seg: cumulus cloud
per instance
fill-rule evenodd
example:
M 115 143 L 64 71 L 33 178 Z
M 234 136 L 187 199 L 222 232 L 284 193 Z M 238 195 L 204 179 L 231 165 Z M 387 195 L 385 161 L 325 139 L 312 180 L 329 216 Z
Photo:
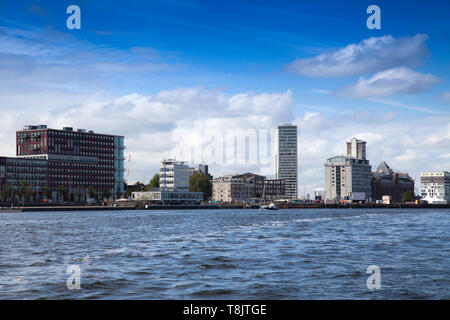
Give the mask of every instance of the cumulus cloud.
M 426 43 L 428 36 L 424 34 L 418 34 L 412 37 L 395 38 L 391 36 L 373 37 L 363 40 L 357 44 L 350 44 L 343 48 L 328 52 L 323 53 L 313 58 L 307 58 L 297 59 L 288 66 L 288 70 L 297 74 L 310 77 L 338 77 L 358 75 L 366 73 L 370 73 L 397 67 L 402 66 L 415 66 L 421 63 L 424 57 L 426 57 L 429 53 Z
M 39 108 L 26 105 L 9 109 L 7 116 L 0 119 L 0 137 L 6 142 L 0 146 L 0 154 L 14 156 L 15 131 L 27 124 L 45 124 L 53 128 L 70 127 L 91 129 L 96 132 L 125 135 L 127 154 L 131 154 L 133 160 L 131 181 L 141 180 L 143 176 L 149 177 L 158 170 L 160 159 L 174 155 L 174 151 L 191 144 L 195 145 L 199 138 L 191 135 L 194 131 L 194 126 L 200 123 L 207 130 L 216 130 L 223 136 L 230 130 L 244 130 L 251 129 L 251 133 L 264 128 L 269 134 L 271 129 L 281 122 L 289 122 L 294 118 L 290 110 L 293 100 L 290 90 L 280 93 L 241 93 L 229 96 L 217 91 L 206 90 L 200 87 L 161 91 L 151 96 L 134 93 L 117 97 L 112 97 L 105 93 L 100 93 L 79 97 L 69 103 L 62 98 L 55 101 L 57 105 L 45 103 L 44 96 L 40 95 Z M 251 163 L 247 161 L 242 165 L 232 162 L 219 163 L 211 168 L 217 174 L 225 174 L 243 170 L 272 174 L 270 163 Z M 0 102 L 7 101 L 14 103 L 14 97 L 7 93 L 0 93 Z M 55 89 L 55 98 L 59 95 Z M 201 156 L 198 162 L 203 162 Z M 191 158 L 182 160 L 191 161 Z M 181 137 L 176 135 L 181 132 Z
M 440 82 L 439 78 L 431 74 L 424 74 L 416 72 L 404 67 L 400 67 L 379 72 L 366 80 L 363 76 L 354 84 L 346 87 L 337 93 L 351 98 L 358 98 L 379 97 L 391 95 L 400 93 L 415 94 L 424 92 L 431 86 Z

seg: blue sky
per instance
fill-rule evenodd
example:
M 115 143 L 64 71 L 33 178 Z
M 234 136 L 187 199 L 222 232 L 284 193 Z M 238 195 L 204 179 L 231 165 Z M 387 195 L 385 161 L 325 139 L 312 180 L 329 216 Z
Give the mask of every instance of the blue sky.
M 0 89 L 0 107 L 13 112 L 1 132 L 0 137 L 11 139 L 10 131 L 30 122 L 43 121 L 52 125 L 94 126 L 104 131 L 115 125 L 118 132 L 129 137 L 128 151 L 136 160 L 130 181 L 150 176 L 157 167 L 158 157 L 165 156 L 169 149 L 159 144 L 162 137 L 198 119 L 226 126 L 242 123 L 244 128 L 255 126 L 270 127 L 281 121 L 299 123 L 301 144 L 300 157 L 300 183 L 308 193 L 322 185 L 324 159 L 344 150 L 344 141 L 356 134 L 368 141 L 368 153 L 375 167 L 382 160 L 415 176 L 422 170 L 449 170 L 450 159 L 448 130 L 450 106 L 450 36 L 449 1 L 164 1 L 0 1 Z M 75 3 L 81 7 L 81 30 L 67 30 L 66 25 L 66 7 Z M 366 9 L 371 3 L 381 7 L 381 30 L 368 30 Z M 216 166 L 217 173 L 228 173 L 238 167 Z M 3 145 L 2 153 L 14 153 L 13 142 Z M 242 98 L 238 113 L 234 103 Z M 124 110 L 128 112 L 124 117 L 117 116 Z M 279 105 L 271 111 L 270 103 Z M 261 169 L 248 165 L 247 170 Z M 156 121 L 155 116 L 168 121 Z M 260 171 L 269 174 L 267 168 Z

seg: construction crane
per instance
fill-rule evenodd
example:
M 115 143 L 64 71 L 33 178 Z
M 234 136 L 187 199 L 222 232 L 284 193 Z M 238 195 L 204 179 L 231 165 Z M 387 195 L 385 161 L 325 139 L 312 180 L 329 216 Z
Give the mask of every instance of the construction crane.
M 129 154 L 128 160 L 128 164 L 127 173 L 125 181 L 127 184 L 128 186 L 130 174 L 131 160 L 131 154 Z

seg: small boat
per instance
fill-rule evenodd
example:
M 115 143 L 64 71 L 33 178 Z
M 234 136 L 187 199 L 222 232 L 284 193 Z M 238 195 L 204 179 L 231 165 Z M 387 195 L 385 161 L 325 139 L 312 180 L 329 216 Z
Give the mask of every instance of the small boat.
M 274 204 L 276 203 L 272 202 L 268 205 L 262 205 L 261 204 L 260 209 L 269 210 L 278 210 L 278 207 Z M 265 183 L 264 185 L 263 192 L 261 201 L 265 200 Z
M 278 210 L 278 207 L 272 202 L 268 205 L 263 205 L 259 208 L 266 210 Z

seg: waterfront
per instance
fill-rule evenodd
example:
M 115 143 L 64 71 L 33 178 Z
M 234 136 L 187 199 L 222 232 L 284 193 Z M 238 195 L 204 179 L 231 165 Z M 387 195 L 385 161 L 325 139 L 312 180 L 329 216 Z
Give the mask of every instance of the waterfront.
M 291 209 L 271 212 L 256 210 L 97 211 L 0 213 L 0 299 L 33 299 L 37 298 L 58 299 L 82 298 L 89 299 L 450 299 L 450 211 L 446 209 L 350 209 L 295 210 Z M 378 265 L 381 269 L 381 290 L 369 291 L 366 286 L 368 265 Z M 67 290 L 67 266 L 76 264 L 81 268 L 81 290 Z

